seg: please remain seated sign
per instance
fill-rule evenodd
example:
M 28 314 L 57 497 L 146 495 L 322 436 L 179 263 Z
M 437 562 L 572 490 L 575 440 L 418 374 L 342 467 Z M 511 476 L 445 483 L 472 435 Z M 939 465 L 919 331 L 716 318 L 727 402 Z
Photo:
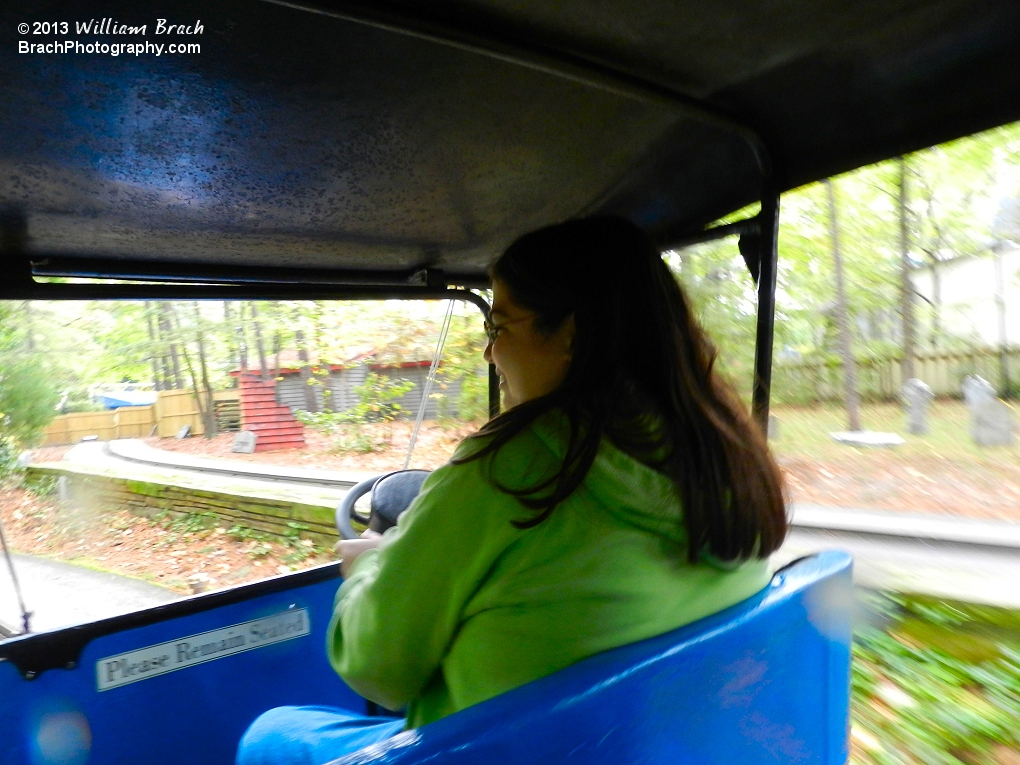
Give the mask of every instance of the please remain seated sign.
M 294 609 L 263 618 L 142 648 L 129 652 L 103 658 L 96 662 L 97 691 L 104 691 L 206 662 L 310 634 L 310 623 L 307 609 Z

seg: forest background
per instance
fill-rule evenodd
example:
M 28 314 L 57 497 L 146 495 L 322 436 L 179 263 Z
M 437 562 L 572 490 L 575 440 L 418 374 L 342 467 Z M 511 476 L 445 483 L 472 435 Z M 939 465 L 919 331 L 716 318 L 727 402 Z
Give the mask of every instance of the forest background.
M 775 366 L 812 360 L 846 369 L 848 359 L 902 358 L 906 378 L 911 358 L 921 350 L 971 349 L 979 340 L 946 325 L 938 295 L 920 300 L 908 274 L 927 267 L 932 273 L 961 258 L 994 257 L 1020 239 L 1020 124 L 1001 128 L 868 167 L 784 194 L 782 204 L 775 335 Z M 0 302 L 0 421 L 8 452 L 31 445 L 56 413 L 99 409 L 91 397 L 97 386 L 132 383 L 147 389 L 223 389 L 236 384 L 231 372 L 243 366 L 268 370 L 298 366 L 309 385 L 316 385 L 324 365 L 346 362 L 372 351 L 374 364 L 430 360 L 446 313 L 444 304 L 412 301 L 343 303 L 324 301 L 235 302 L 86 301 L 82 302 Z M 745 395 L 749 393 L 753 364 L 756 303 L 754 286 L 732 238 L 665 254 L 721 352 L 720 367 Z M 443 396 L 460 379 L 457 407 L 460 419 L 477 420 L 485 416 L 484 337 L 478 310 L 460 303 L 454 308 L 436 395 Z M 776 384 L 772 399 L 781 403 L 801 395 Z M 842 266 L 844 290 L 837 290 L 837 267 Z M 746 217 L 752 209 L 738 212 L 721 222 Z M 999 393 L 1013 395 L 1016 380 Z M 994 286 L 989 284 L 988 300 L 995 300 Z

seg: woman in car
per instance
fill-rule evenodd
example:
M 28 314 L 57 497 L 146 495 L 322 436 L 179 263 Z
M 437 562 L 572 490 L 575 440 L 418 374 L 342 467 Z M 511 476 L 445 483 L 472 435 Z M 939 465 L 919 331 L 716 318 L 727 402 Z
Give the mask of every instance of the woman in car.
M 713 368 L 716 353 L 692 315 L 685 296 L 655 247 L 639 229 L 620 218 L 599 217 L 569 221 L 522 236 L 492 267 L 493 301 L 485 356 L 499 371 L 504 412 L 462 443 L 449 463 L 434 472 L 397 525 L 382 536 L 340 543 L 345 581 L 338 592 L 327 647 L 332 665 L 355 691 L 389 709 L 407 708 L 405 719 L 362 717 L 341 709 L 284 706 L 259 718 L 242 741 L 237 763 L 322 763 L 411 727 L 424 725 L 611 648 L 658 635 L 731 606 L 763 588 L 770 579 L 765 559 L 783 543 L 787 525 L 780 474 L 758 427 Z

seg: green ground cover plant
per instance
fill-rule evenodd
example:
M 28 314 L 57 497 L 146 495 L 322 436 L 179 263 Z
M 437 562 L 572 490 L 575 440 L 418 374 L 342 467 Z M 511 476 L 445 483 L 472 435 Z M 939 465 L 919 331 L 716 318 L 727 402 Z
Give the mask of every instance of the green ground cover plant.
M 852 699 L 853 743 L 851 762 L 857 765 L 973 765 L 1008 761 L 1005 756 L 1020 756 L 1020 613 L 992 607 L 883 594 L 868 598 L 869 613 L 878 614 L 878 624 L 864 624 L 855 631 Z
M 304 424 L 332 438 L 334 452 L 350 452 L 367 453 L 387 448 L 392 442 L 392 423 L 402 412 L 402 406 L 396 401 L 414 387 L 414 383 L 407 380 L 392 380 L 370 372 L 363 384 L 355 388 L 359 403 L 348 409 L 337 412 L 331 411 L 315 412 L 297 411 L 296 416 Z

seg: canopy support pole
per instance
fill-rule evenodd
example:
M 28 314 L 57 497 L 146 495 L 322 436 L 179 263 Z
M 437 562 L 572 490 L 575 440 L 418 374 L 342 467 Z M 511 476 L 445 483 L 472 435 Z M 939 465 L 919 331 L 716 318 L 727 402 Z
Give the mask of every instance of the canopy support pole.
M 752 413 L 766 435 L 768 430 L 774 333 L 778 248 L 778 230 L 780 199 L 778 191 L 774 187 L 767 189 L 763 195 L 760 216 L 760 233 L 756 243 L 760 246 L 757 282 L 758 302 L 752 407 Z

